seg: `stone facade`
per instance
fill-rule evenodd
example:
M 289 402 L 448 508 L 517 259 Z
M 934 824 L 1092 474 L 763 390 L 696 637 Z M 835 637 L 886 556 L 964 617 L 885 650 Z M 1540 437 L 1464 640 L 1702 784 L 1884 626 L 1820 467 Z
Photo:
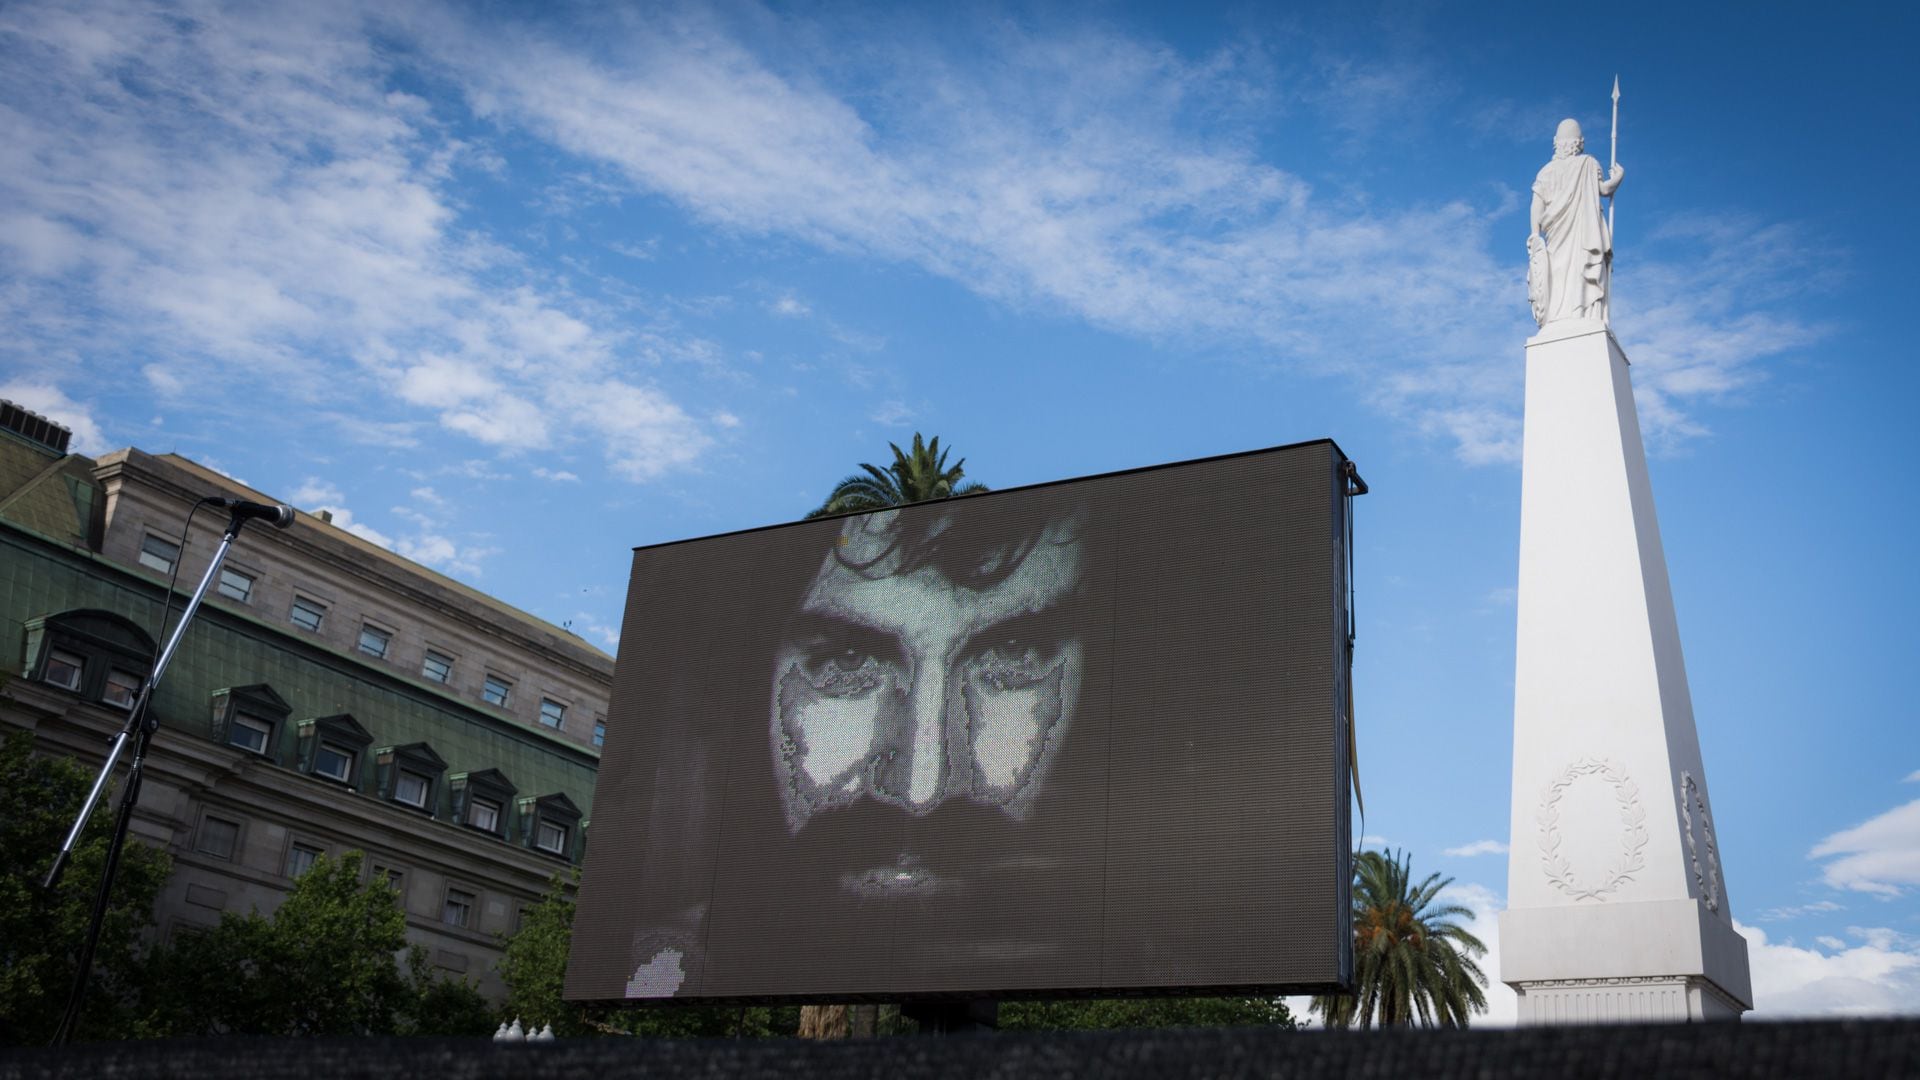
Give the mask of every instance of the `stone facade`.
M 411 936 L 441 969 L 470 977 L 496 995 L 498 944 L 554 874 L 578 862 L 584 846 L 613 665 L 612 657 L 568 633 L 302 512 L 287 531 L 254 522 L 241 533 L 153 699 L 159 723 L 133 828 L 138 839 L 169 851 L 175 870 L 156 907 L 159 933 L 167 937 L 215 924 L 221 912 L 271 911 L 314 855 L 365 851 L 367 873 L 388 877 L 401 892 Z M 153 653 L 172 563 L 179 562 L 173 618 L 204 574 L 227 521 L 225 511 L 202 509 L 183 551 L 177 549 L 189 509 L 203 495 L 277 501 L 183 458 L 126 449 L 95 459 L 58 452 L 49 440 L 15 429 L 0 431 L 0 659 L 11 677 L 0 697 L 0 723 L 34 732 L 39 747 L 96 768 Z

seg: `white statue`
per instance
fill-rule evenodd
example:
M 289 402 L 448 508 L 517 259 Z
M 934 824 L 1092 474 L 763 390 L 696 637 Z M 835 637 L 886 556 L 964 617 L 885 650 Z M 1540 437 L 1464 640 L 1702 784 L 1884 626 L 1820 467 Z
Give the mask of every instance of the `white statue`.
M 1528 293 L 1535 319 L 1542 326 L 1565 319 L 1589 318 L 1607 321 L 1612 251 L 1609 225 L 1601 207 L 1601 198 L 1611 196 L 1623 179 L 1624 169 L 1616 163 L 1603 181 L 1598 161 L 1584 152 L 1584 138 L 1576 120 L 1561 120 L 1554 139 L 1555 157 L 1541 169 L 1534 183 L 1530 215 Z

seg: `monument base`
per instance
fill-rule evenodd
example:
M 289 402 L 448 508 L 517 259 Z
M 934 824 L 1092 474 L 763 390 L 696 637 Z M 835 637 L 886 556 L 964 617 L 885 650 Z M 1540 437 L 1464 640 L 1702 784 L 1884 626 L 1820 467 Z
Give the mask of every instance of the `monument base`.
M 1520 1023 L 1585 1023 L 1669 1020 L 1735 1019 L 1752 1005 L 1752 989 L 1745 938 L 1696 899 L 1561 906 L 1506 911 L 1500 916 L 1499 931 L 1502 948 L 1502 978 L 1520 997 Z
M 1724 996 L 1710 981 L 1691 977 L 1641 977 L 1524 982 L 1512 985 L 1518 1000 L 1518 1021 L 1524 1025 L 1545 1024 L 1566 1025 L 1638 1022 L 1738 1021 L 1743 1010 Z

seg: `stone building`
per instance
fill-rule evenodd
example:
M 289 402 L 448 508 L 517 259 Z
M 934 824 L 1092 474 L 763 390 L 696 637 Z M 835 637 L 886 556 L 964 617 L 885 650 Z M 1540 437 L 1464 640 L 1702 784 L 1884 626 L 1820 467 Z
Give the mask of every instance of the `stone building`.
M 500 992 L 493 968 L 500 942 L 554 874 L 577 862 L 584 848 L 614 658 L 563 630 L 335 527 L 326 516 L 301 513 L 285 531 L 255 521 L 241 533 L 154 697 L 159 722 L 133 827 L 136 838 L 170 852 L 175 870 L 156 906 L 159 933 L 167 937 L 217 923 L 221 912 L 273 911 L 296 877 L 321 854 L 365 851 L 365 873 L 386 878 L 401 892 L 411 936 L 441 969 L 474 978 L 489 993 Z M 0 694 L 0 724 L 33 731 L 38 748 L 97 768 L 154 656 L 169 579 L 178 570 L 173 619 L 204 574 L 228 520 L 225 510 L 202 508 L 181 543 L 192 506 L 205 495 L 278 501 L 184 458 L 125 449 L 94 459 L 67 452 L 67 430 L 0 401 L 0 664 L 10 676 Z

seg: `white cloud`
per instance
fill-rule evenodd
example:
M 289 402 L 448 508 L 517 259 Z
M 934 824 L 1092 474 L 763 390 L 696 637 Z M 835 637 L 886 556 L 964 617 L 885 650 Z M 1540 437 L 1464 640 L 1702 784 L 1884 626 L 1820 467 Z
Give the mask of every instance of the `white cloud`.
M 1821 868 L 1825 882 L 1833 887 L 1872 893 L 1888 898 L 1901 895 L 1906 887 L 1920 885 L 1920 798 L 1850 828 L 1832 834 L 1815 845 L 1808 857 L 1832 859 Z
M 871 421 L 885 426 L 902 427 L 910 423 L 916 415 L 916 411 L 902 401 L 894 400 L 880 402 L 868 416 Z
M 1251 53 L 1230 49 L 1194 60 L 1082 19 L 1071 24 L 980 22 L 963 43 L 890 22 L 891 46 L 866 50 L 852 77 L 845 58 L 794 47 L 763 56 L 723 13 L 684 13 L 644 25 L 614 19 L 593 48 L 561 44 L 535 27 L 507 36 L 441 15 L 416 32 L 466 87 L 475 108 L 494 121 L 527 129 L 726 230 L 793 237 L 828 248 L 907 262 L 1016 307 L 1066 311 L 1095 325 L 1136 335 L 1240 341 L 1306 370 L 1356 374 L 1381 409 L 1451 441 L 1469 463 L 1517 460 L 1520 369 L 1514 358 L 1526 333 L 1522 261 L 1489 232 L 1516 204 L 1511 191 L 1480 205 L 1445 200 L 1415 204 L 1320 196 L 1303 179 L 1248 152 L 1245 115 L 1267 107 L 1273 73 Z M 1772 300 L 1820 259 L 1790 228 L 1762 223 L 1689 221 L 1650 239 L 1621 281 L 1620 311 L 1644 296 L 1629 339 L 1651 438 L 1670 441 L 1704 430 L 1685 410 L 1692 401 L 1726 395 L 1758 378 L 1759 364 L 1821 334 Z M 1319 58 L 1301 102 L 1359 136 L 1434 89 L 1415 66 Z M 958 62 L 971 43 L 1003 59 L 984 71 Z M 780 15 L 747 8 L 741 25 L 779 23 Z
M 16 4 L 0 9 L 0 67 L 34 75 L 0 82 L 0 255 L 12 280 L 0 294 L 0 316 L 11 328 L 0 357 L 29 373 L 45 369 L 107 385 L 138 369 L 159 392 L 278 394 L 367 442 L 410 445 L 412 421 L 428 416 L 450 431 L 508 451 L 548 446 L 576 430 L 555 425 L 560 406 L 630 367 L 706 348 L 637 329 L 630 316 L 602 311 L 465 224 L 452 184 L 460 168 L 504 167 L 491 151 L 455 138 L 425 100 L 392 89 L 404 53 L 377 42 L 377 9 L 356 5 L 249 8 L 187 0 L 175 6 Z M 640 469 L 624 453 L 616 471 L 640 480 L 692 464 L 705 444 L 679 427 L 668 392 L 655 386 L 657 433 L 636 418 L 624 427 L 639 438 L 669 437 L 679 452 L 649 454 Z
M 572 472 L 564 470 L 550 470 L 544 467 L 535 467 L 532 471 L 533 475 L 538 478 L 558 482 L 576 483 L 580 481 L 579 477 Z
M 1917 770 L 1904 778 L 1903 782 L 1910 783 L 1920 782 L 1920 770 Z
M 572 382 L 553 388 L 551 399 L 585 429 L 600 437 L 609 464 L 617 474 L 638 481 L 652 479 L 670 470 L 691 464 L 713 441 L 693 419 L 660 390 L 618 379 L 608 379 L 596 382 Z
M 1844 906 L 1831 900 L 1822 900 L 1806 904 L 1771 908 L 1756 917 L 1756 921 L 1764 922 L 1789 920 L 1811 914 L 1821 914 L 1844 910 Z
M 784 295 L 769 305 L 768 310 L 779 316 L 793 318 L 804 317 L 811 314 L 811 308 L 804 302 L 791 295 Z
M 289 497 L 292 503 L 301 508 L 329 508 L 345 502 L 345 496 L 338 487 L 317 477 L 308 477 Z
M 333 526 L 387 550 L 397 550 L 394 540 L 384 533 L 356 520 L 351 510 L 343 506 L 335 505 L 323 505 L 312 508 L 314 513 L 325 512 L 331 515 L 331 522 Z
M 71 432 L 69 451 L 90 456 L 105 453 L 111 449 L 89 407 L 70 398 L 53 383 L 34 380 L 14 379 L 0 385 L 0 396 L 67 428 Z
M 1442 855 L 1454 857 L 1470 857 L 1488 854 L 1505 854 L 1509 851 L 1507 843 L 1494 839 L 1484 839 L 1460 846 L 1444 849 Z
M 641 261 L 653 261 L 658 255 L 658 238 L 651 238 L 640 244 L 632 244 L 620 242 L 611 242 L 607 245 L 609 249 L 626 257 Z
M 509 454 L 581 438 L 601 444 L 615 473 L 640 482 L 694 466 L 714 442 L 665 384 L 635 374 L 670 360 L 724 369 L 722 353 L 595 304 L 473 225 L 452 182 L 463 168 L 510 174 L 498 151 L 452 135 L 466 121 L 393 86 L 450 78 L 482 120 L 544 139 L 581 162 L 552 205 L 656 194 L 725 233 L 765 235 L 913 266 L 1013 308 L 1059 314 L 1136 337 L 1225 342 L 1302 370 L 1351 376 L 1374 407 L 1452 444 L 1469 463 L 1515 460 L 1521 373 L 1514 354 L 1527 326 L 1518 254 L 1492 230 L 1509 226 L 1513 192 L 1399 203 L 1357 187 L 1324 193 L 1254 148 L 1279 143 L 1271 117 L 1304 108 L 1357 137 L 1413 110 L 1435 90 L 1418 63 L 1312 56 L 1302 86 L 1279 81 L 1265 51 L 1235 45 L 1195 58 L 1092 19 L 944 22 L 938 32 L 905 16 L 877 16 L 858 51 L 788 15 L 748 4 L 639 18 L 615 10 L 567 41 L 525 16 L 430 5 L 227 6 L 184 0 L 175 7 L 20 2 L 0 9 L 0 68 L 33 74 L 0 84 L 0 255 L 14 279 L 0 299 L 10 334 L 0 353 L 28 373 L 76 371 L 104 386 L 135 353 L 160 385 L 269 387 L 324 414 L 353 415 L 370 441 L 422 419 Z M 1703 433 L 1695 403 L 1735 395 L 1825 330 L 1795 315 L 1788 289 L 1821 284 L 1828 253 L 1786 225 L 1680 212 L 1675 226 L 1649 222 L 1617 300 L 1650 440 L 1660 444 Z M 610 384 L 648 399 L 635 417 L 574 423 L 568 410 Z M 775 312 L 799 316 L 806 303 L 785 296 Z
M 500 553 L 500 548 L 481 545 L 464 545 L 443 534 L 438 514 L 448 508 L 446 499 L 429 486 L 416 487 L 409 492 L 414 504 L 391 507 L 391 513 L 414 527 L 410 534 L 397 537 L 358 520 L 346 503 L 346 496 L 336 484 L 318 477 L 309 477 L 293 492 L 292 502 L 311 513 L 328 512 L 334 526 L 410 560 L 448 573 L 480 576 L 485 559 Z
M 729 430 L 740 427 L 742 422 L 738 416 L 728 411 L 720 411 L 711 417 L 712 422 L 716 427 Z
M 1764 930 L 1736 923 L 1736 927 L 1748 940 L 1756 1008 L 1749 1015 L 1757 1020 L 1823 1016 L 1909 1014 L 1920 1012 L 1920 941 L 1889 929 L 1850 927 L 1846 932 L 1854 944 L 1826 935 L 1816 940 L 1826 950 L 1798 947 L 1790 941 L 1772 943 Z
M 401 539 L 395 549 L 401 555 L 416 562 L 452 573 L 479 576 L 482 571 L 481 564 L 486 558 L 499 553 L 500 549 L 493 547 L 462 547 L 447 537 L 435 533 L 423 532 L 414 536 Z
M 601 622 L 588 612 L 576 612 L 572 618 L 566 621 L 566 627 L 583 637 L 594 638 L 607 652 L 617 652 L 620 635 L 619 626 Z

